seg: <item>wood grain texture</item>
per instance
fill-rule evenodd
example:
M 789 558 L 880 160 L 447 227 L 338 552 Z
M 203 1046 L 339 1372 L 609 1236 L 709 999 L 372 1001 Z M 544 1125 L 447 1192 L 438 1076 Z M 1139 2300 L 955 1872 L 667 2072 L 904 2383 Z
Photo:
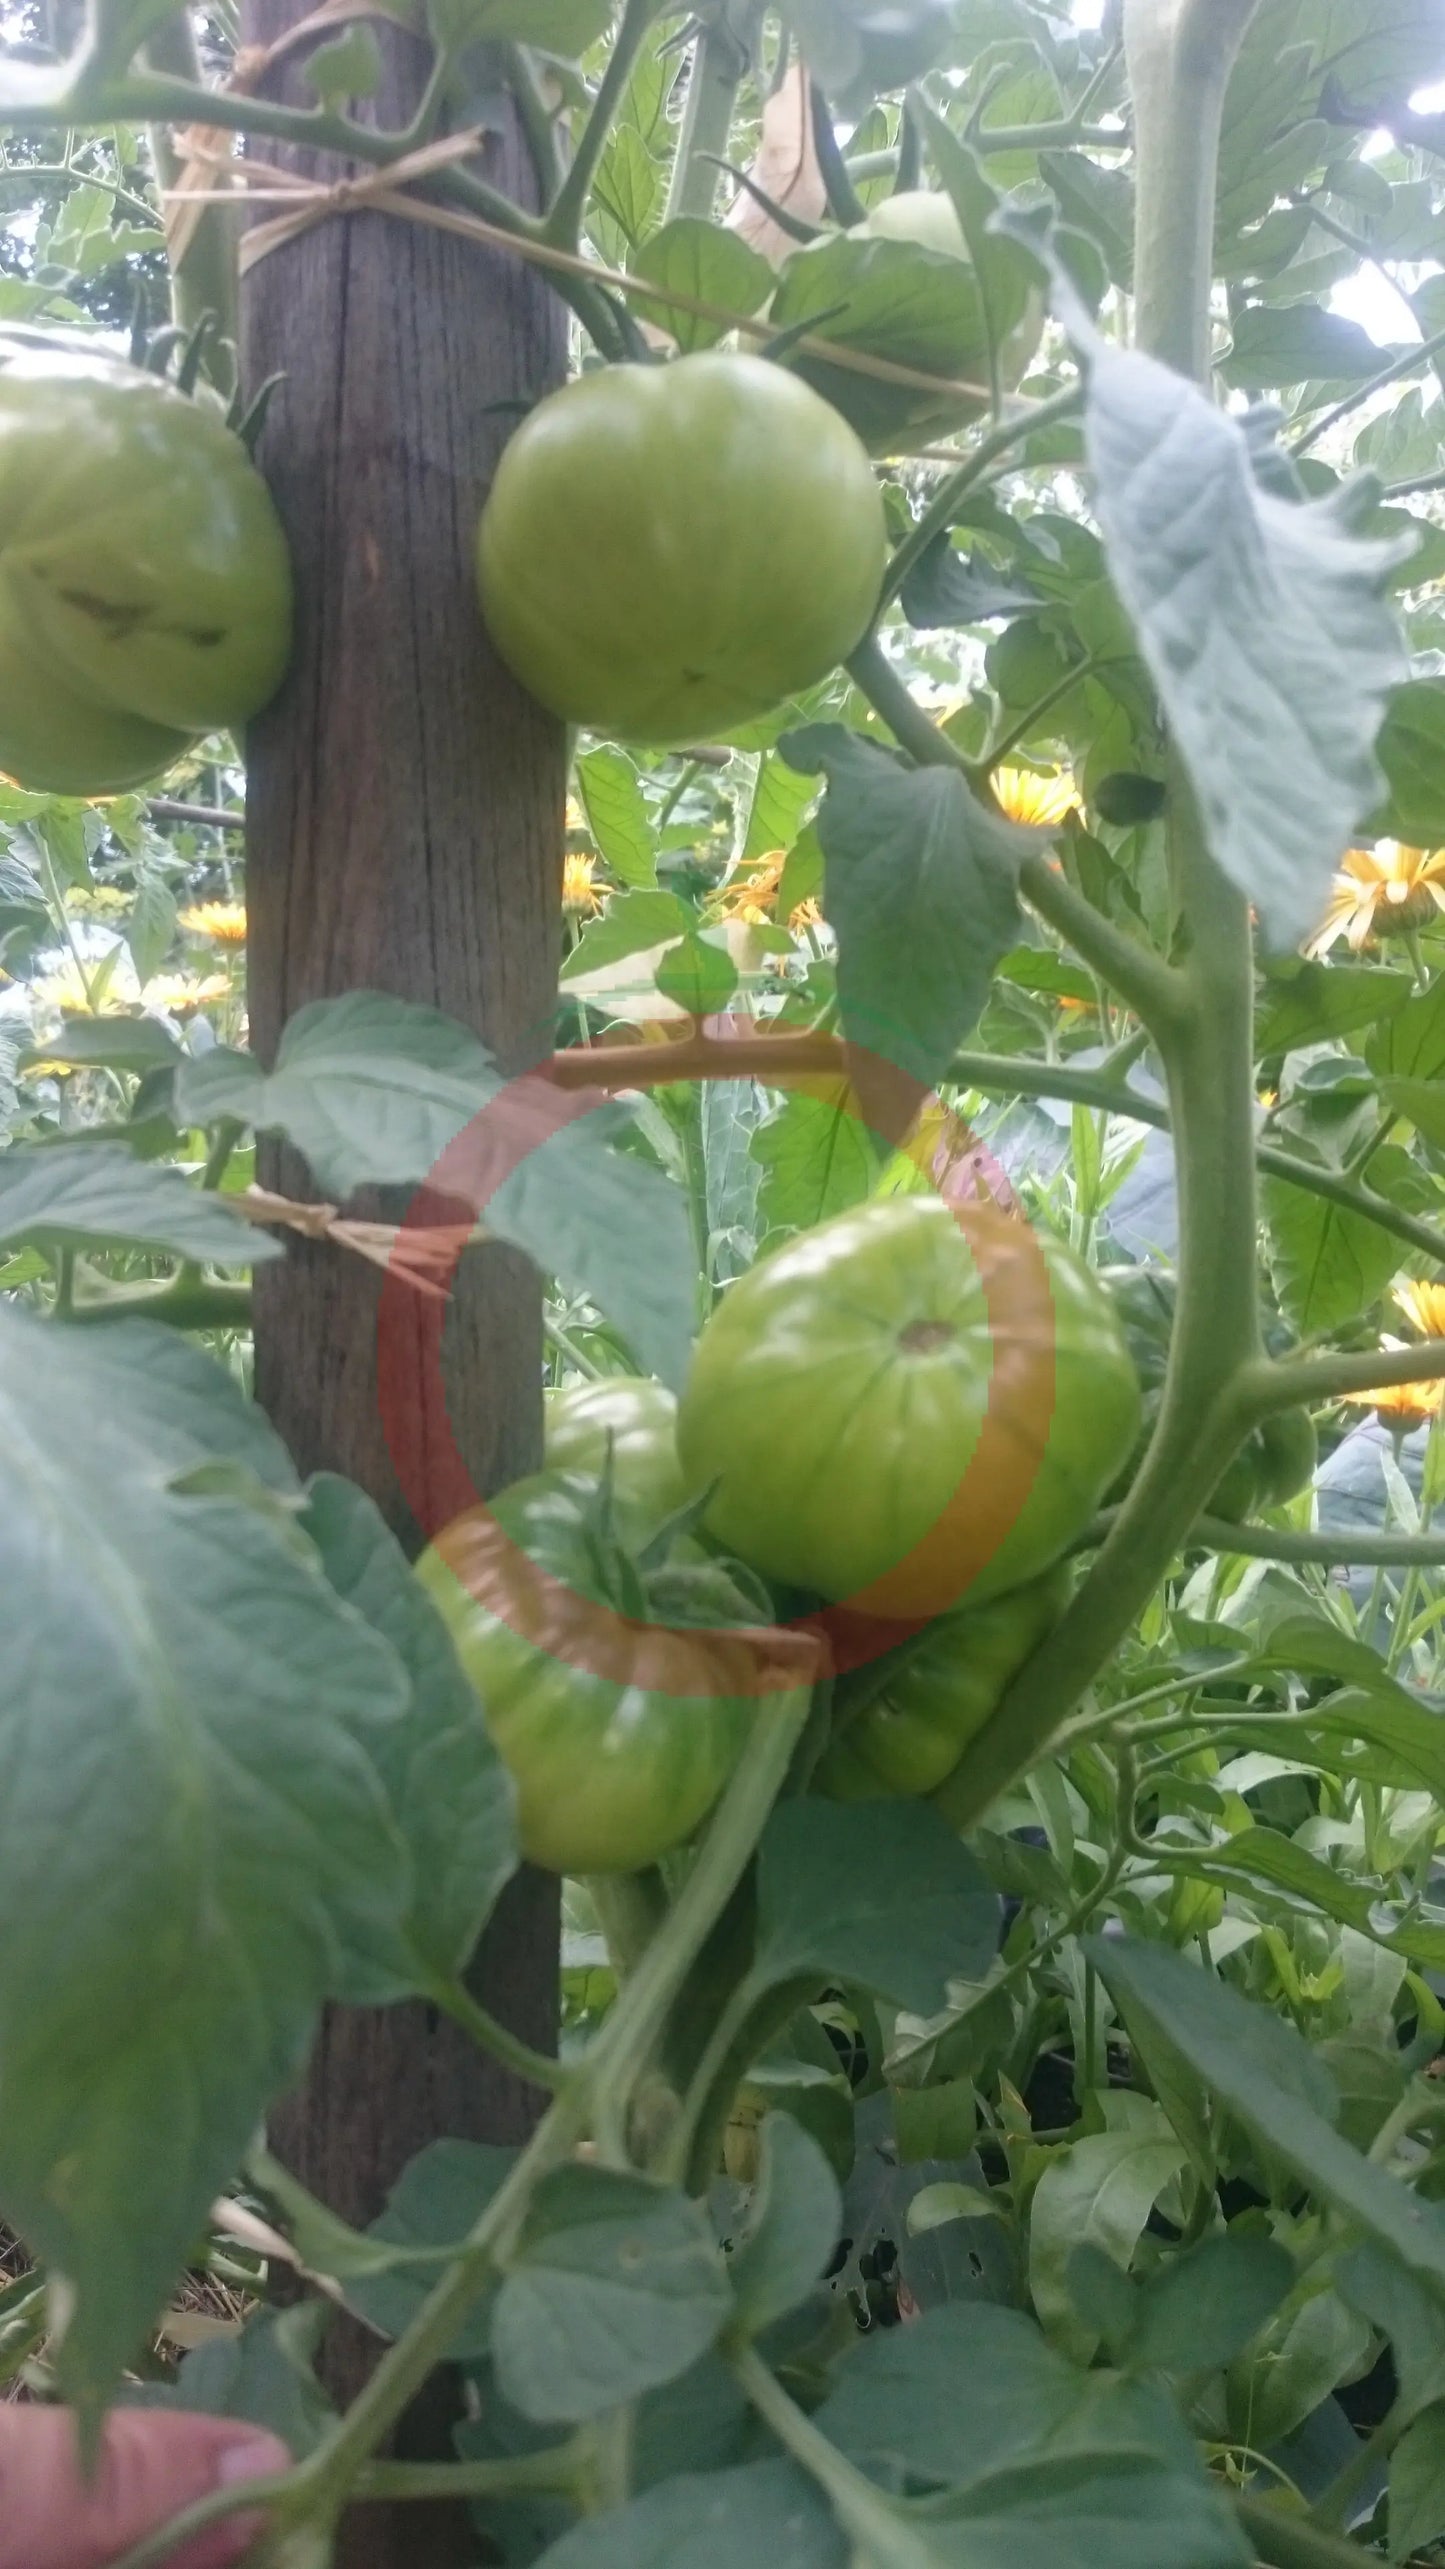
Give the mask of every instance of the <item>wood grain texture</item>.
M 269 1061 L 286 1020 L 306 1002 L 368 986 L 438 1007 L 476 1029 L 509 1068 L 549 1051 L 559 942 L 566 747 L 561 731 L 513 682 L 491 652 L 474 596 L 471 555 L 477 515 L 506 436 L 524 406 L 561 378 L 566 359 L 562 308 L 522 263 L 434 232 L 366 214 L 331 221 L 257 263 L 244 288 L 243 361 L 248 388 L 282 374 L 258 451 L 290 539 L 297 584 L 296 647 L 287 683 L 248 737 L 247 875 L 251 1043 Z M 426 2007 L 329 2011 L 305 2087 L 275 2117 L 274 2144 L 307 2185 L 352 2223 L 369 2221 L 405 2160 L 439 2133 L 514 2140 L 528 2129 L 537 2101 Z M 376 1392 L 377 1275 L 363 1263 L 322 1247 L 299 1247 L 257 1275 L 256 1391 L 303 1471 L 336 1469 L 361 1482 L 407 1541 L 416 1540 L 382 1437 Z M 464 1268 L 447 1327 L 450 1426 L 483 1493 L 540 1459 L 542 1338 L 539 1282 L 520 1257 L 491 1249 Z M 547 2048 L 556 2029 L 557 1884 L 529 1872 L 505 1896 L 473 1971 L 478 1995 L 521 2034 Z M 481 2556 L 461 2509 L 357 2509 L 338 2557 L 347 2569 L 446 2569 Z M 423 47 L 375 20 L 387 76 L 370 112 L 390 127 L 407 120 L 426 74 Z M 533 195 L 526 150 L 511 127 L 489 139 L 481 168 L 514 196 Z M 309 0 L 246 0 L 244 41 L 274 41 Z M 359 2331 L 340 2336 L 329 2360 L 332 2391 L 346 2396 L 371 2358 Z M 271 1147 L 261 1153 L 261 1182 L 314 1193 L 297 1163 Z M 269 85 L 274 95 L 307 98 L 294 55 Z M 310 174 L 339 176 L 338 164 L 291 157 Z

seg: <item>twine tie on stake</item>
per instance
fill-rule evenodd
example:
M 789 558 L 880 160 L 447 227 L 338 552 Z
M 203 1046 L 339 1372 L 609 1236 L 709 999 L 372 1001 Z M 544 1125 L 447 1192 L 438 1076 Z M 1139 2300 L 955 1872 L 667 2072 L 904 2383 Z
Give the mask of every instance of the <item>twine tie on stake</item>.
M 281 205 L 287 210 L 246 230 L 240 246 L 241 273 L 326 220 L 367 211 L 412 221 L 513 254 L 545 270 L 572 275 L 662 310 L 685 313 L 762 342 L 776 336 L 773 324 L 671 287 L 653 284 L 537 238 L 410 193 L 412 185 L 476 154 L 484 136 L 477 129 L 439 139 L 374 170 L 328 183 L 252 160 L 229 162 L 228 175 L 256 203 Z M 847 347 L 809 332 L 792 341 L 793 348 L 848 371 L 945 399 L 989 401 L 987 385 L 946 377 Z M 235 183 L 222 188 L 180 185 L 163 193 L 168 224 L 172 207 L 237 202 Z

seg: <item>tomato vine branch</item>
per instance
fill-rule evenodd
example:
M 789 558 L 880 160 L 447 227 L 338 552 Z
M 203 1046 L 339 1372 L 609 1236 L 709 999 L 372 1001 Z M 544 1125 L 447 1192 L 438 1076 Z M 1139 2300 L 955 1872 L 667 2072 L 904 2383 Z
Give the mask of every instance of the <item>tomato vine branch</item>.
M 570 166 L 543 222 L 541 238 L 574 253 L 580 249 L 584 211 L 598 166 L 630 84 L 634 64 L 659 9 L 660 0 L 628 0 L 609 57 Z
M 996 461 L 1039 428 L 1076 416 L 1083 406 L 1083 388 L 1073 384 L 1062 391 L 1009 416 L 980 440 L 960 465 L 938 487 L 909 534 L 902 539 L 890 559 L 880 598 L 879 615 L 899 594 L 914 567 L 935 538 L 952 527 L 959 502 L 981 480 Z
M 1204 1514 L 1196 1519 L 1187 1538 L 1188 1549 L 1204 1549 L 1222 1556 L 1234 1555 L 1323 1568 L 1374 1567 L 1445 1567 L 1445 1532 L 1429 1535 L 1370 1533 L 1335 1535 L 1224 1520 Z M 1118 1510 L 1107 1510 L 1094 1519 L 1080 1545 L 1099 1542 L 1117 1519 Z

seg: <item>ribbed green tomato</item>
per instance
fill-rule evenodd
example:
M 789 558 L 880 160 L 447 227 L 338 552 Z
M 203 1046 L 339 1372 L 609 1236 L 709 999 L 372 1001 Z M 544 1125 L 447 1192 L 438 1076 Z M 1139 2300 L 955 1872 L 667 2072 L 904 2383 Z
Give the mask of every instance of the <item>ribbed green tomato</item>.
M 676 1401 L 673 1394 L 652 1378 L 617 1376 L 590 1381 L 547 1393 L 545 1412 L 545 1459 L 549 1468 L 597 1479 L 602 1473 L 611 1439 L 614 1495 L 621 1530 L 642 1542 L 685 1504 L 687 1493 L 676 1451 Z
M 816 316 L 815 336 L 947 380 L 978 383 L 977 396 L 936 395 L 830 364 L 810 351 L 793 354 L 787 362 L 835 406 L 874 454 L 887 454 L 957 429 L 988 409 L 988 325 L 967 242 L 951 198 L 940 192 L 917 189 L 883 200 L 847 232 L 825 234 L 788 259 L 770 313 L 779 328 L 792 328 Z M 1043 293 L 1011 277 L 996 284 L 994 293 L 1010 295 L 999 358 L 1002 384 L 1011 391 L 1021 379 L 1041 342 L 1044 314 Z
M 546 1471 L 515 1484 L 489 1507 L 470 1510 L 447 1527 L 417 1563 L 417 1573 L 448 1623 L 464 1669 L 478 1693 L 489 1734 L 518 1788 L 518 1835 L 524 1854 L 549 1870 L 571 1874 L 636 1870 L 687 1841 L 706 1817 L 742 1752 L 756 1708 L 753 1655 L 735 1633 L 641 1625 L 634 1633 L 617 1617 L 598 1618 L 599 1582 L 585 1524 L 591 1486 L 578 1476 Z M 529 1561 L 550 1575 L 540 1583 L 528 1570 Z
M 640 744 L 681 745 L 739 727 L 827 675 L 860 641 L 876 603 L 887 551 L 882 497 L 862 448 L 838 415 L 783 368 L 750 356 L 704 352 L 663 364 L 612 365 L 581 377 L 537 406 L 506 447 L 478 532 L 478 577 L 485 616 L 500 653 L 531 693 L 564 718 Z
M 169 765 L 198 734 L 239 724 L 266 704 L 284 673 L 290 643 L 291 581 L 286 544 L 266 485 L 214 407 L 147 373 L 110 359 L 0 341 L 0 768 L 31 790 L 83 795 L 123 790 Z
M 679 1408 L 678 1447 L 692 1488 L 718 1483 L 707 1528 L 765 1578 L 890 1618 L 926 1617 L 1024 1585 L 1055 1559 L 1084 1525 L 1133 1444 L 1141 1411 L 1138 1381 L 1109 1298 L 1064 1244 L 982 1205 L 956 1213 L 938 1198 L 891 1197 L 840 1215 L 791 1241 L 732 1285 L 700 1335 Z
M 942 1616 L 882 1658 L 839 1682 L 834 1705 L 836 1732 L 814 1775 L 815 1788 L 837 1799 L 856 1800 L 929 1794 L 944 1782 L 993 1713 L 1009 1681 L 1059 1619 L 1073 1586 L 1067 1570 L 1057 1567 L 1042 1578 L 979 1607 Z

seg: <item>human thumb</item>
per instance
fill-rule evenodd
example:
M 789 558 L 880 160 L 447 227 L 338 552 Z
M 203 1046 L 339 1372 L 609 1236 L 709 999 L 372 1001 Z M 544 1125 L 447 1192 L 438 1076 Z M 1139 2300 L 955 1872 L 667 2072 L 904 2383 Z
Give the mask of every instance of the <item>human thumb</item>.
M 293 2458 L 279 2439 L 241 2421 L 168 2411 L 123 2409 L 108 2418 L 96 2471 L 88 2481 L 81 2478 L 74 2419 L 67 2410 L 22 2404 L 0 2404 L 0 2569 L 103 2569 L 177 2512 L 219 2488 L 285 2471 Z M 167 2559 L 167 2569 L 229 2569 L 263 2528 L 264 2517 L 253 2509 L 225 2516 Z

